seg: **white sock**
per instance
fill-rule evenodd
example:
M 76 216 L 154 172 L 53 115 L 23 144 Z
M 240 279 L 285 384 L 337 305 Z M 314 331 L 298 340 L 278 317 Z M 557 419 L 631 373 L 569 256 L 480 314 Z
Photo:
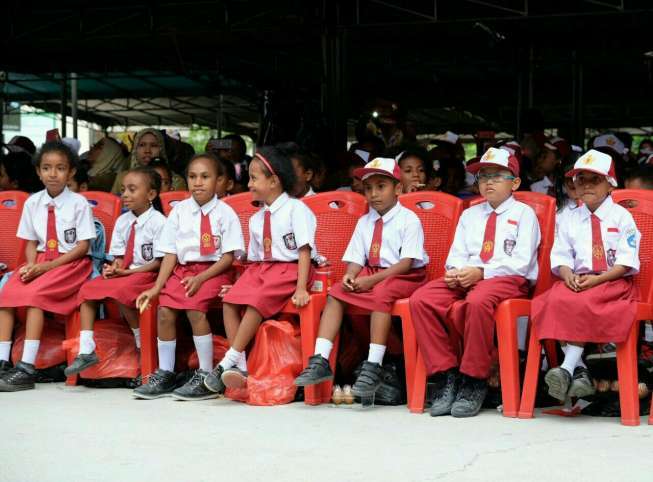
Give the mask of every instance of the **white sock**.
M 384 355 L 386 350 L 386 346 L 372 343 L 370 343 L 369 348 L 368 361 L 372 363 L 376 363 L 382 365 Z
M 247 372 L 247 368 L 246 353 L 247 352 L 243 351 L 236 365 L 238 369 L 242 371 Z
M 140 328 L 133 328 L 131 329 L 132 331 L 134 336 L 136 348 L 140 350 L 141 346 Z
M 25 340 L 24 343 L 23 352 L 21 360 L 23 363 L 34 364 L 36 359 L 40 344 L 40 340 Z
M 323 338 L 317 338 L 315 345 L 315 354 L 320 354 L 324 358 L 328 360 L 332 350 L 333 346 L 333 342 L 327 339 Z
M 200 370 L 210 372 L 213 368 L 213 340 L 212 335 L 210 332 L 209 334 L 200 336 L 193 336 L 193 339 L 198 356 Z
M 576 364 L 577 368 L 579 366 L 583 368 L 587 368 L 587 367 L 582 358 L 582 355 L 578 360 Z M 571 345 L 566 344 L 564 345 L 562 345 L 561 348 L 564 354 L 566 355 L 567 353 L 567 347 Z
M 233 367 L 237 365 L 241 356 L 244 352 L 239 352 L 233 349 L 234 348 L 230 348 L 225 354 L 223 360 L 219 364 L 225 370 Z
M 79 351 L 79 355 L 86 354 L 91 354 L 95 350 L 96 346 L 93 335 L 94 335 L 93 330 L 80 330 Z
M 0 341 L 0 361 L 9 361 L 12 343 L 11 341 Z
M 565 357 L 561 367 L 567 370 L 573 377 L 574 370 L 578 364 L 578 363 L 581 358 L 584 348 L 580 346 L 572 345 L 567 345 L 565 350 L 564 348 Z
M 164 341 L 158 338 L 158 348 L 159 368 L 163 370 L 174 372 L 176 344 L 176 340 Z

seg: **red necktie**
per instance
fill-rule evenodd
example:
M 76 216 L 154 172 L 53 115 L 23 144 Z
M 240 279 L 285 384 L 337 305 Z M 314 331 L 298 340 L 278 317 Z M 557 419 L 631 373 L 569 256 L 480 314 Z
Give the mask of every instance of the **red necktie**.
M 125 253 L 123 261 L 123 269 L 129 269 L 129 268 L 133 261 L 133 257 L 135 238 L 135 226 L 137 222 L 135 219 L 131 225 L 129 234 Z
M 486 223 L 484 238 L 481 251 L 479 255 L 480 259 L 485 263 L 489 262 L 493 256 L 494 250 L 496 227 L 496 223 L 497 215 L 494 210 L 490 215 Z
M 375 223 L 372 240 L 370 247 L 368 258 L 368 263 L 370 267 L 376 267 L 380 266 L 380 251 L 382 244 L 383 223 L 383 219 L 379 218 Z
M 591 214 L 592 240 L 592 271 L 599 273 L 602 272 L 607 271 L 607 265 L 602 238 L 599 218 L 595 214 Z
M 55 209 L 53 205 L 49 205 L 48 208 L 47 229 L 46 236 L 46 240 L 45 259 L 48 261 L 52 260 L 58 257 L 58 240 L 56 228 L 56 222 Z
M 267 261 L 272 259 L 272 252 L 271 217 L 271 213 L 269 210 L 265 210 L 264 213 L 263 238 L 264 260 Z
M 200 251 L 200 255 L 203 256 L 214 254 L 216 251 L 215 245 L 213 241 L 213 236 L 211 228 L 209 216 L 201 212 L 201 230 Z

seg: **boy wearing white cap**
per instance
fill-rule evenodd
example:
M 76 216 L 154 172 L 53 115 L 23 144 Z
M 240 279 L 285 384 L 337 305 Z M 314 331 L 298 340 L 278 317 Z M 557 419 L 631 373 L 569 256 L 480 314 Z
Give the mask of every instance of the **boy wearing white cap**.
M 520 186 L 518 159 L 505 150 L 491 147 L 477 163 L 468 166 L 468 170 L 476 174 L 480 193 L 486 201 L 464 211 L 458 223 L 453 243 L 446 261 L 446 271 L 444 277 L 426 284 L 410 297 L 410 308 L 417 339 L 428 372 L 435 380 L 437 388 L 430 412 L 433 417 L 450 414 L 456 417 L 473 417 L 479 412 L 486 394 L 494 343 L 494 312 L 497 305 L 504 299 L 527 296 L 531 284 L 537 279 L 538 269 L 536 253 L 540 240 L 539 224 L 534 211 L 526 204 L 516 201 L 512 195 Z M 450 342 L 446 327 L 446 316 L 451 316 L 455 330 L 462 336 L 464 344 L 461 359 Z M 455 313 L 449 313 L 453 303 L 461 299 L 462 303 Z
M 531 313 L 538 338 L 560 340 L 567 343 L 563 349 L 565 356 L 562 365 L 548 371 L 545 378 L 550 396 L 564 401 L 567 396 L 582 397 L 593 394 L 595 389 L 581 359 L 584 344 L 588 342 L 603 343 L 624 341 L 633 322 L 639 293 L 632 280 L 639 269 L 639 255 L 640 235 L 632 216 L 625 208 L 613 202 L 610 193 L 617 185 L 614 162 L 610 155 L 591 149 L 576 161 L 574 168 L 565 175 L 572 177 L 583 205 L 560 220 L 551 254 L 551 267 L 554 274 L 560 278 L 551 289 L 533 300 Z
M 345 308 L 350 305 L 371 311 L 370 344 L 368 360 L 363 363 L 361 372 L 352 388 L 354 396 L 369 397 L 375 393 L 382 380 L 382 363 L 391 326 L 391 311 L 395 301 L 409 296 L 426 281 L 425 267 L 428 262 L 428 257 L 424 250 L 424 235 L 421 223 L 416 214 L 399 203 L 398 197 L 402 192 L 400 168 L 394 158 L 378 158 L 355 170 L 354 175 L 363 181 L 365 195 L 370 207 L 369 212 L 360 218 L 342 260 L 349 264 L 341 284 L 336 284 L 331 288 L 326 306 L 321 319 L 314 355 L 310 357 L 308 365 L 295 381 L 298 386 L 313 385 L 334 378 L 328 361 L 335 338 L 340 329 Z

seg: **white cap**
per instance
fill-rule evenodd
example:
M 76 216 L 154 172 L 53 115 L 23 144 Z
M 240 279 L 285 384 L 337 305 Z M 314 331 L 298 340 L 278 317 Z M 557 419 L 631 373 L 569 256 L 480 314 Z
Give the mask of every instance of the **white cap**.
M 81 142 L 77 139 L 69 137 L 63 137 L 62 142 L 68 146 L 73 151 L 78 154 L 81 147 Z
M 401 179 L 400 169 L 398 164 L 395 159 L 378 157 L 367 163 L 364 167 L 355 169 L 353 173 L 355 177 L 365 180 L 373 175 L 382 175 L 390 177 L 397 180 Z
M 583 171 L 592 172 L 601 175 L 606 176 L 608 182 L 614 187 L 618 186 L 616 179 L 615 168 L 613 160 L 610 155 L 591 149 L 576 161 L 572 170 L 568 171 L 565 175 L 567 177 L 574 177 L 579 173 Z
M 612 149 L 618 153 L 618 154 L 623 155 L 627 152 L 625 146 L 622 141 L 617 138 L 614 134 L 605 134 L 595 138 L 593 144 L 592 148 L 604 147 L 608 147 Z
M 508 150 L 490 147 L 481 158 L 479 162 L 475 162 L 467 165 L 467 171 L 476 174 L 481 168 L 489 166 L 494 166 L 507 169 L 508 170 L 518 177 L 520 172 L 519 163 L 516 157 L 510 154 Z

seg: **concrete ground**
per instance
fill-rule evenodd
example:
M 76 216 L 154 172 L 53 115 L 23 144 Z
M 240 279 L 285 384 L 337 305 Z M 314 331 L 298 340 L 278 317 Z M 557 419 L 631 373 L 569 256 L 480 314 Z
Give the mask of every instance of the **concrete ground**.
M 102 390 L 53 384 L 39 385 L 34 391 L 0 395 L 0 481 L 20 482 L 115 481 L 285 481 L 455 481 L 467 480 L 538 481 L 653 481 L 653 426 L 648 426 L 644 417 L 640 427 L 624 427 L 615 419 L 581 417 L 573 419 L 545 416 L 530 420 L 503 419 L 496 411 L 485 411 L 473 419 L 434 418 L 410 414 L 405 407 L 378 407 L 368 410 L 330 406 L 312 407 L 297 403 L 278 407 L 252 407 L 225 400 L 188 403 L 164 399 L 153 401 L 134 401 L 127 389 Z

